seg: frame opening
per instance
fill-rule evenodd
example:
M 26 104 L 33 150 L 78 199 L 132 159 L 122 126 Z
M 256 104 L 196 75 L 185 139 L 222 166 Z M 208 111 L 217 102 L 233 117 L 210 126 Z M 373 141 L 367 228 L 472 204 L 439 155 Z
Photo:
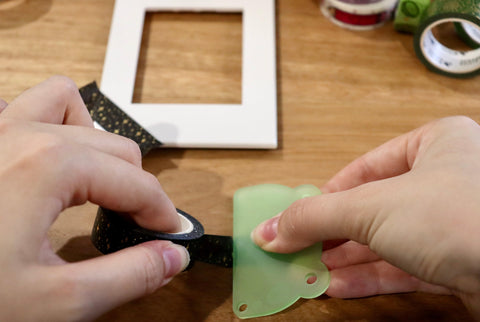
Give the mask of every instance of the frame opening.
M 146 11 L 145 16 L 132 103 L 225 104 L 241 104 L 242 100 L 242 12 L 219 13 L 215 12 L 150 12 Z

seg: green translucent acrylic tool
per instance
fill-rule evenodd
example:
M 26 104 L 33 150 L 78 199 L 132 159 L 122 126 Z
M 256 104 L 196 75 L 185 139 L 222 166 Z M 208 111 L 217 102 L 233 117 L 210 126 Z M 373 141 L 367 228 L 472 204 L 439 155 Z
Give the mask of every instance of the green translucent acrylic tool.
M 304 185 L 294 188 L 272 184 L 265 184 L 239 189 L 234 196 L 233 268 L 233 309 L 236 315 L 241 318 L 250 318 L 268 315 L 281 311 L 293 304 L 300 298 L 315 298 L 324 293 L 329 284 L 330 276 L 326 267 L 320 260 L 323 246 L 319 243 L 294 254 L 277 254 L 266 252 L 254 244 L 250 237 L 251 231 L 260 223 L 278 214 L 295 201 L 302 198 L 322 194 L 319 189 L 311 185 Z

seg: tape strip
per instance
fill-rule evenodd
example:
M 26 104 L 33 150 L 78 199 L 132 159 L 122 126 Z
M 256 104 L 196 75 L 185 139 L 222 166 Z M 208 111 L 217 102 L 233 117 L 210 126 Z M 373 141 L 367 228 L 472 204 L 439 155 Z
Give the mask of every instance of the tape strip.
M 465 78 L 474 76 L 480 73 L 480 49 L 473 49 L 469 51 L 453 50 L 440 43 L 432 31 L 436 26 L 446 23 L 455 23 L 462 24 L 465 30 L 476 30 L 479 34 L 480 22 L 480 0 L 435 0 L 430 5 L 425 12 L 422 21 L 414 35 L 414 48 L 417 56 L 428 69 L 435 72 L 446 76 L 460 78 Z
M 356 1 L 352 0 L 324 0 L 321 5 L 321 10 L 324 15 L 335 24 L 348 29 L 357 30 L 370 30 L 382 25 L 387 21 L 391 19 L 397 0 L 382 0 L 376 1 L 360 0 Z
M 91 239 L 96 248 L 105 255 L 122 249 L 128 247 L 134 246 L 144 242 L 155 240 L 168 240 L 174 243 L 184 246 L 189 251 L 192 265 L 195 260 L 225 267 L 232 267 L 233 261 L 232 255 L 233 251 L 233 244 L 232 237 L 228 236 L 208 235 L 204 234 L 204 229 L 200 222 L 190 215 L 181 210 L 177 209 L 177 212 L 189 221 L 193 227 L 191 231 L 184 233 L 165 233 L 149 230 L 141 227 L 132 221 L 118 213 L 104 208 L 99 208 L 95 222 L 92 230 Z
M 93 82 L 83 87 L 79 90 L 82 97 L 93 120 L 102 126 L 107 131 L 127 137 L 135 141 L 139 146 L 143 156 L 147 154 L 152 149 L 160 147 L 163 144 L 157 140 L 147 131 L 131 118 L 103 94 L 98 88 L 96 82 Z

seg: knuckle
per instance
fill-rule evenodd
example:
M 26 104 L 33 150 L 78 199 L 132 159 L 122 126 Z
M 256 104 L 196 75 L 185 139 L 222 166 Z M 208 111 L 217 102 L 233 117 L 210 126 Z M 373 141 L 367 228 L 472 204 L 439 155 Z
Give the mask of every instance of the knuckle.
M 145 177 L 146 182 L 145 180 L 146 185 L 152 188 L 155 193 L 156 193 L 162 190 L 162 187 L 156 176 L 151 173 L 144 171 Z
M 440 128 L 448 130 L 453 129 L 451 128 L 456 129 L 460 128 L 461 129 L 465 128 L 478 127 L 478 124 L 472 119 L 466 116 L 460 115 L 456 115 L 458 116 L 454 116 L 446 117 L 442 119 L 438 120 L 437 124 L 440 125 Z
M 163 281 L 164 274 L 163 270 L 163 266 L 157 254 L 152 250 L 147 247 L 139 247 L 143 250 L 142 258 L 143 256 L 143 261 L 138 274 L 139 282 L 142 282 L 144 286 L 144 295 L 150 294 L 157 290 Z
M 284 235 L 293 238 L 298 238 L 298 236 L 302 236 L 304 232 L 304 228 L 307 223 L 306 216 L 307 199 L 297 200 L 285 211 L 280 220 L 279 231 Z
M 50 77 L 48 81 L 52 83 L 60 90 L 71 92 L 75 90 L 76 92 L 77 88 L 77 87 L 74 81 L 70 78 L 66 76 L 60 75 L 55 75 L 51 77 Z
M 448 118 L 450 122 L 455 123 L 457 123 L 461 125 L 469 125 L 476 124 L 476 122 L 472 119 L 469 117 L 462 115 L 458 115 L 456 116 L 452 116 Z
M 77 94 L 79 95 L 77 86 L 73 80 L 68 77 L 60 75 L 56 75 L 49 78 L 48 81 L 55 90 L 58 98 L 60 102 L 63 106 L 68 102 L 70 97 Z
M 361 182 L 366 182 L 370 181 L 369 177 L 372 173 L 376 173 L 376 167 L 374 166 L 370 163 L 365 155 L 364 155 L 359 158 L 358 157 L 357 163 L 358 167 L 357 171 Z
M 140 148 L 138 144 L 134 141 L 126 138 L 125 141 L 125 147 L 127 152 L 127 156 L 130 161 L 134 164 L 137 165 L 141 165 L 142 156 Z

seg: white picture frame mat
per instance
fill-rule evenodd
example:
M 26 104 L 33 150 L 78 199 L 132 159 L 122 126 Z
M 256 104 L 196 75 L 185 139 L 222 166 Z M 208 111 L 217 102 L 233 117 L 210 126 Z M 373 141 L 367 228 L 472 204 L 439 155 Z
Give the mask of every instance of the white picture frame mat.
M 101 91 L 119 107 L 167 147 L 245 148 L 259 148 L 272 149 L 277 147 L 276 55 L 275 50 L 275 0 L 116 0 L 114 12 L 101 83 Z M 132 103 L 145 14 L 154 11 L 219 12 L 241 12 L 243 19 L 242 30 L 242 104 L 154 104 Z

